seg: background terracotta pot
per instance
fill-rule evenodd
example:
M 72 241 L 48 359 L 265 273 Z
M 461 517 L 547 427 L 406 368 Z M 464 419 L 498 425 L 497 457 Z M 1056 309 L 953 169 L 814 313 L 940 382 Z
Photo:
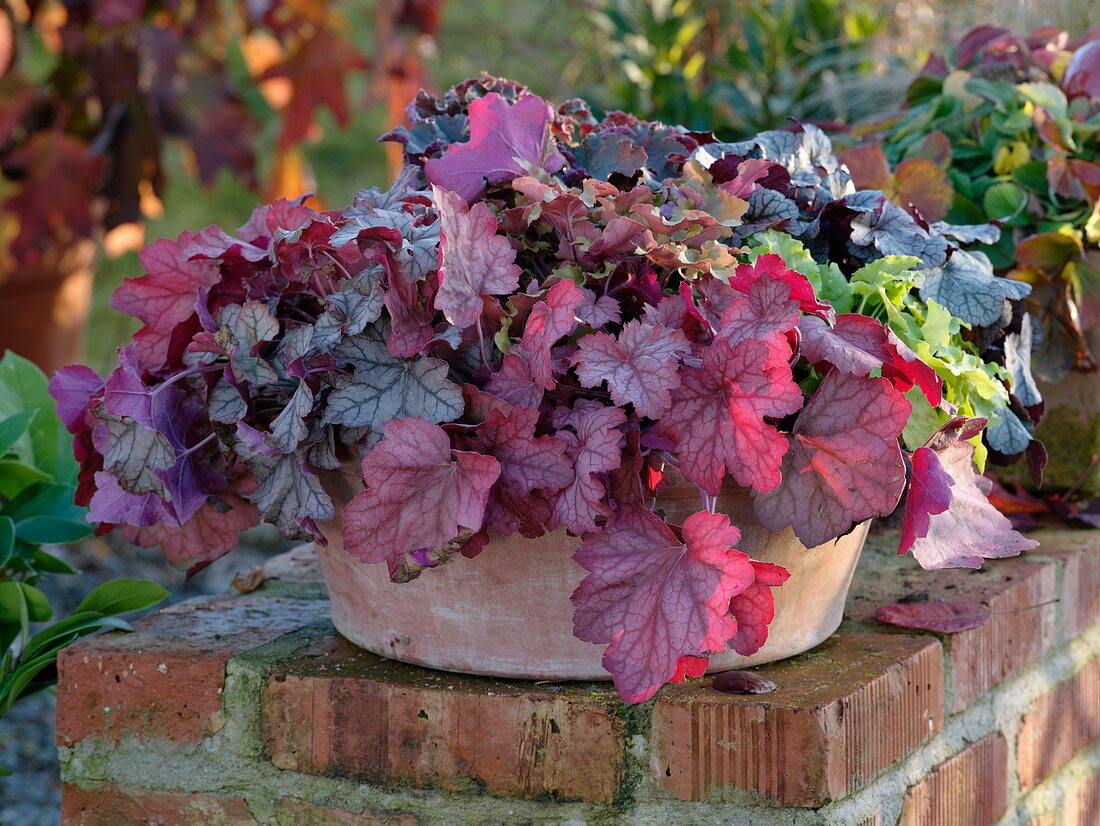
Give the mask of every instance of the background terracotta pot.
M 316 548 L 330 595 L 334 624 L 341 634 L 360 647 L 389 658 L 443 670 L 503 677 L 555 680 L 611 679 L 600 663 L 604 647 L 582 642 L 572 635 L 572 605 L 568 599 L 586 572 L 571 558 L 581 541 L 560 529 L 536 539 L 494 536 L 476 559 L 456 558 L 408 583 L 391 583 L 385 565 L 361 563 L 343 550 L 340 516 L 334 521 L 320 526 L 329 544 Z M 748 490 L 728 486 L 719 496 L 718 507 L 743 531 L 739 549 L 758 560 L 784 565 L 792 578 L 775 590 L 776 612 L 765 647 L 749 658 L 728 651 L 711 659 L 711 672 L 787 658 L 817 645 L 833 633 L 841 622 L 847 591 L 867 533 L 868 522 L 840 540 L 807 550 L 789 529 L 773 534 L 761 528 L 752 515 Z M 671 521 L 679 523 L 701 507 L 697 488 L 683 485 L 671 488 L 658 499 Z M 355 474 L 333 474 L 325 483 L 339 504 L 363 487 Z
M 1037 382 L 1046 404 L 1044 415 L 1036 430 L 1036 437 L 1046 445 L 1049 457 L 1042 488 L 1053 491 L 1064 491 L 1079 484 L 1078 491 L 1083 496 L 1100 496 L 1100 463 L 1093 464 L 1093 457 L 1100 454 L 1100 371 L 1086 373 L 1073 371 L 1058 383 Z M 1100 326 L 1085 333 L 1093 356 L 1100 358 Z M 1100 250 L 1091 250 L 1086 256 L 1089 264 L 1100 273 Z M 1028 484 L 1025 473 L 1019 472 L 1012 475 Z
M 1044 443 L 1049 457 L 1043 484 L 1044 489 L 1064 491 L 1080 482 L 1079 493 L 1087 496 L 1100 495 L 1100 464 L 1093 464 L 1093 457 L 1100 454 L 1100 371 L 1090 373 L 1072 372 L 1061 381 L 1053 384 L 1042 382 L 1038 384 L 1045 401 L 1045 413 L 1036 430 L 1036 437 Z M 1090 348 L 1094 354 L 1100 356 L 1100 328 L 1094 328 L 1086 334 Z
M 85 239 L 72 245 L 62 253 L 51 253 L 36 266 L 19 270 L 0 280 L 0 306 L 4 315 L 0 322 L 0 353 L 9 349 L 31 360 L 49 375 L 61 367 L 82 361 L 84 338 L 91 302 L 96 243 Z

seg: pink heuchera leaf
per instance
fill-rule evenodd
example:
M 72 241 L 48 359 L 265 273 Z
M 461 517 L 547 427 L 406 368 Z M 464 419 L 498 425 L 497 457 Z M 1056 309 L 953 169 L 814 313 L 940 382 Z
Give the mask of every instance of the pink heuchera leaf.
M 812 285 L 804 275 L 787 267 L 786 263 L 779 255 L 768 253 L 759 256 L 754 263 L 745 263 L 738 266 L 733 277 L 728 280 L 728 286 L 740 293 L 748 293 L 754 283 L 764 277 L 781 281 L 788 285 L 791 298 L 798 302 L 802 311 L 830 320 L 835 316 L 835 310 L 827 303 L 818 300 Z
M 541 167 L 552 174 L 564 166 L 564 159 L 549 140 L 549 125 L 554 112 L 539 96 L 527 95 L 511 105 L 497 93 L 491 93 L 472 102 L 469 107 L 470 139 L 465 143 L 450 145 L 442 157 L 426 161 L 424 172 L 429 183 L 454 191 L 470 202 L 482 194 L 487 183 L 513 179 L 528 173 L 527 166 Z
M 785 355 L 762 341 L 746 340 L 733 347 L 722 339 L 704 350 L 702 367 L 682 369 L 682 385 L 672 393 L 672 407 L 658 424 L 658 434 L 671 440 L 675 446 L 679 468 L 685 477 L 712 495 L 718 494 L 727 469 L 739 484 L 767 491 L 780 484 L 780 464 L 787 449 L 787 440 L 772 426 L 764 421 L 765 416 L 785 416 L 798 410 L 802 402 L 802 392 L 794 381 Z
M 949 634 L 977 628 L 986 624 L 992 617 L 992 612 L 986 606 L 938 602 L 916 602 L 881 606 L 875 611 L 874 618 L 885 623 L 903 627 Z
M 730 604 L 730 614 L 737 619 L 737 632 L 729 641 L 729 646 L 744 657 L 754 654 L 767 642 L 768 626 L 774 617 L 774 601 L 773 588 L 782 585 L 789 577 L 789 572 L 781 566 L 753 560 L 752 565 L 755 577 L 754 582 L 743 591 L 732 598 Z
M 669 683 L 676 683 L 683 682 L 689 678 L 697 678 L 704 675 L 709 664 L 709 657 L 682 656 L 679 659 L 673 674 L 667 681 Z
M 772 491 L 755 495 L 754 511 L 763 526 L 775 532 L 789 526 L 807 547 L 816 547 L 847 532 L 856 523 L 892 512 L 905 487 L 905 468 L 898 440 L 911 412 L 911 404 L 884 379 L 851 376 L 832 370 L 801 412 L 789 436 L 791 448 L 782 461 L 782 482 Z
M 451 323 L 461 328 L 472 326 L 480 317 L 483 307 L 482 296 L 508 294 L 517 290 L 521 268 L 514 263 L 516 253 L 506 237 L 497 234 L 497 222 L 486 204 L 479 202 L 469 208 L 458 194 L 433 186 L 433 195 L 440 218 L 439 272 L 441 282 L 435 298 L 435 305 Z
M 786 358 L 790 357 L 790 348 L 786 341 L 785 334 L 797 327 L 801 313 L 799 302 L 792 298 L 787 283 L 771 278 L 760 278 L 753 283 L 746 294 L 735 296 L 722 313 L 717 336 L 732 345 L 749 339 L 767 342 Z
M 397 566 L 405 554 L 425 549 L 430 551 L 453 541 L 465 532 L 474 533 L 482 527 L 489 490 L 500 475 L 500 465 L 496 459 L 471 452 L 452 450 L 446 431 L 420 417 L 389 420 L 382 427 L 385 438 L 362 459 L 362 471 L 366 489 L 353 497 L 345 509 L 346 522 L 343 533 L 345 547 L 353 556 L 366 562 L 387 562 Z
M 513 349 L 526 360 L 533 380 L 547 390 L 554 389 L 551 361 L 551 346 L 571 331 L 576 322 L 575 310 L 585 298 L 580 290 L 570 280 L 561 280 L 548 291 L 545 299 L 535 304 L 530 313 L 520 343 Z
M 607 295 L 601 295 L 597 297 L 595 291 L 585 288 L 581 288 L 583 299 L 576 309 L 576 315 L 583 323 L 598 330 L 610 323 L 618 323 L 621 319 L 621 306 L 615 298 Z
M 216 261 L 190 258 L 189 242 L 199 234 L 182 232 L 177 242 L 166 238 L 145 247 L 139 257 L 146 274 L 136 278 L 126 279 L 116 290 L 110 302 L 113 308 L 142 320 L 146 325 L 134 338 L 138 360 L 143 367 L 153 369 L 161 367 L 167 357 L 173 329 L 194 314 L 197 292 L 212 286 L 219 280 L 219 270 Z
M 602 660 L 625 702 L 645 702 L 681 668 L 681 657 L 697 657 L 724 650 L 727 640 L 736 634 L 736 621 L 728 613 L 730 600 L 752 583 L 754 576 L 750 559 L 734 548 L 741 535 L 725 515 L 700 512 L 689 517 L 683 525 L 681 542 L 669 527 L 649 510 L 632 505 L 617 512 L 605 528 L 588 536 L 573 558 L 589 572 L 573 594 L 575 636 L 584 641 L 608 645 Z
M 567 454 L 573 463 L 575 475 L 570 484 L 553 497 L 551 528 L 563 526 L 578 536 L 594 528 L 597 517 L 607 517 L 611 512 L 602 501 L 606 493 L 605 482 L 593 475 L 606 473 L 619 467 L 622 460 L 621 442 L 623 435 L 619 428 L 626 422 L 626 414 L 622 409 L 603 405 L 593 401 L 581 400 L 562 424 L 573 429 L 560 429 L 557 435 L 567 443 Z
M 973 461 L 974 445 L 967 440 L 979 435 L 987 420 L 956 418 L 939 429 L 924 446 L 917 448 L 912 457 L 912 479 L 904 513 L 899 544 L 899 553 L 911 552 L 923 568 L 930 569 L 953 567 L 979 568 L 985 559 L 1009 557 L 1038 546 L 1038 542 L 1025 538 L 1013 529 L 1009 520 L 988 501 L 993 481 L 977 473 Z
M 120 527 L 129 541 L 144 547 L 151 547 L 159 544 L 170 564 L 193 573 L 232 551 L 239 543 L 239 533 L 258 524 L 259 518 L 256 506 L 241 497 L 233 495 L 221 495 L 232 508 L 227 509 L 209 503 L 205 504 L 189 519 L 181 525 L 174 525 L 167 521 L 160 521 L 152 525 L 133 527 L 126 525 Z
M 882 376 L 891 381 L 895 388 L 902 392 L 906 392 L 914 386 L 919 386 L 931 406 L 938 407 L 942 401 L 942 390 L 943 382 L 934 369 L 924 362 L 887 327 L 887 348 L 892 358 L 883 366 Z
M 639 415 L 654 419 L 660 418 L 671 404 L 670 392 L 679 386 L 678 356 L 690 348 L 682 332 L 657 325 L 647 325 L 638 319 L 628 323 L 616 338 L 606 333 L 600 332 L 580 338 L 578 351 L 573 358 L 581 384 L 586 387 L 596 387 L 606 379 L 615 405 L 633 404 Z
M 532 496 L 537 489 L 545 494 L 559 491 L 571 483 L 574 477 L 573 464 L 566 456 L 566 444 L 562 439 L 549 436 L 534 437 L 534 432 L 539 416 L 536 410 L 524 407 L 513 407 L 506 412 L 499 409 L 491 410 L 470 441 L 470 446 L 475 452 L 494 457 L 500 464 L 500 476 L 490 493 L 486 511 L 488 524 L 505 536 L 518 529 L 527 537 L 540 536 L 543 532 L 542 526 L 550 519 L 551 511 L 544 498 Z

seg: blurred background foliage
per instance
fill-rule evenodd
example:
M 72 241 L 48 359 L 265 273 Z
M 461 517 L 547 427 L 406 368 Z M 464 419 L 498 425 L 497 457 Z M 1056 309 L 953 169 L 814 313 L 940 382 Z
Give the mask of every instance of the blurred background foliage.
M 929 55 L 973 25 L 990 21 L 1022 31 L 1047 23 L 1080 32 L 1095 22 L 1097 0 L 904 0 L 892 5 L 870 0 L 547 0 L 541 2 L 414 0 L 404 5 L 433 7 L 438 16 L 434 30 L 426 32 L 387 29 L 386 6 L 403 0 L 334 0 L 352 41 L 374 62 L 416 60 L 428 84 L 439 90 L 482 71 L 519 80 L 541 95 L 559 101 L 579 94 L 604 110 L 622 108 L 644 116 L 710 129 L 726 140 L 785 124 L 787 117 L 816 121 L 850 121 L 898 106 L 912 73 Z M 166 184 L 162 211 L 146 220 L 146 241 L 215 223 L 230 227 L 243 222 L 260 198 L 293 193 L 295 187 L 313 189 L 324 206 L 348 203 L 357 189 L 385 184 L 390 171 L 384 146 L 375 141 L 401 114 L 394 98 L 420 85 L 404 72 L 405 86 L 379 92 L 377 71 L 347 77 L 350 123 L 342 129 L 328 110 L 320 109 L 291 175 L 276 166 L 280 116 L 267 88 L 251 82 L 247 38 L 241 37 L 227 45 L 226 63 L 261 126 L 255 138 L 259 192 L 239 176 L 222 169 L 209 188 L 199 180 L 186 147 L 173 147 L 164 158 Z M 135 251 L 103 257 L 97 271 L 96 300 L 88 358 L 100 370 L 112 362 L 115 345 L 132 332 L 129 319 L 107 308 L 108 297 L 122 278 L 140 273 Z M 392 77 L 403 78 L 404 67 L 397 65 Z

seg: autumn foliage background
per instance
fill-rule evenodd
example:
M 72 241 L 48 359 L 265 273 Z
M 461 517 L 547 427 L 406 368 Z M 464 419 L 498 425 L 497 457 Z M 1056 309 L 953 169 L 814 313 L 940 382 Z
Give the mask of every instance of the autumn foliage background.
M 397 159 L 372 138 L 401 119 L 403 106 L 421 85 L 441 89 L 481 71 L 514 78 L 551 100 L 581 95 L 607 108 L 629 108 L 644 116 L 684 120 L 671 102 L 688 100 L 693 116 L 706 116 L 728 131 L 773 127 L 806 100 L 827 93 L 841 101 L 864 97 L 878 105 L 898 93 L 925 55 L 965 28 L 997 13 L 999 23 L 1024 28 L 1040 20 L 1073 27 L 1087 18 L 1087 3 L 1070 0 L 1051 12 L 1031 0 L 1014 3 L 960 3 L 955 0 L 909 0 L 895 5 L 888 19 L 875 2 L 838 3 L 833 0 L 776 0 L 763 4 L 709 0 L 571 0 L 521 5 L 497 0 L 458 4 L 437 0 L 194 0 L 3 0 L 0 14 L 0 273 L 11 271 L 44 244 L 55 245 L 83 232 L 102 242 L 88 360 L 105 367 L 119 342 L 133 332 L 130 322 L 106 306 L 120 279 L 138 273 L 136 250 L 143 244 L 201 225 L 241 223 L 258 201 L 315 190 L 318 205 L 347 203 L 358 189 L 386 183 Z M 30 134 L 12 131 L 19 120 L 32 124 Z M 753 58 L 751 44 L 763 36 L 765 47 Z M 45 183 L 34 188 L 19 185 L 37 177 Z

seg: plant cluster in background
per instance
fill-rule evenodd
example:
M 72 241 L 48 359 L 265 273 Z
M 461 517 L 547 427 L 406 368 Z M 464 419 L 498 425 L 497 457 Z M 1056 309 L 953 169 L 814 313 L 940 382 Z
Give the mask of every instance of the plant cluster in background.
M 1099 353 L 1091 353 L 1084 332 L 1100 320 L 1100 275 L 1085 254 L 1100 242 L 1100 39 L 1096 30 L 1074 41 L 1061 31 L 1043 28 L 1024 38 L 1004 29 L 987 26 L 972 30 L 955 47 L 951 62 L 934 55 L 910 87 L 904 114 L 854 130 L 877 141 L 857 146 L 843 155 L 858 185 L 886 189 L 897 202 L 926 219 L 973 223 L 995 220 L 1005 229 L 998 241 L 979 245 L 973 255 L 987 255 L 997 270 L 1034 286 L 1033 303 L 1041 328 L 1034 336 L 1037 376 L 1057 382 L 1072 369 L 1095 370 Z
M 388 191 L 366 190 L 343 212 L 315 212 L 300 199 L 263 206 L 232 236 L 217 226 L 155 243 L 142 253 L 146 273 L 119 288 L 114 305 L 145 322 L 105 380 L 86 368 L 66 368 L 50 384 L 82 464 L 78 497 L 105 530 L 116 523 L 139 545 L 160 544 L 175 563 L 196 568 L 233 549 L 237 532 L 264 519 L 292 538 L 319 539 L 318 525 L 337 516 L 323 477 L 360 459 L 364 490 L 345 505 L 344 548 L 362 561 L 387 564 L 392 578 L 402 582 L 457 556 L 476 557 L 492 531 L 534 537 L 561 527 L 584 539 L 576 559 L 589 573 L 573 597 L 577 636 L 608 647 L 603 661 L 627 700 L 644 700 L 666 681 L 703 668 L 708 651 L 759 649 L 772 613 L 771 591 L 787 573 L 735 551 L 740 532 L 713 505 L 727 478 L 752 490 L 756 517 L 770 531 L 790 526 L 807 546 L 822 544 L 896 508 L 913 477 L 900 546 L 928 567 L 971 566 L 1030 547 L 989 504 L 972 460 L 983 436 L 1001 454 L 1022 453 L 1031 441 L 1026 413 L 1011 406 L 1010 387 L 1028 383 L 1027 350 L 1015 348 L 1027 285 L 997 278 L 958 246 L 991 228 L 923 225 L 878 192 L 856 190 L 822 132 L 810 125 L 733 144 L 616 112 L 597 121 L 582 100 L 555 109 L 514 83 L 483 76 L 437 98 L 423 93 L 409 106 L 413 123 L 386 136 L 403 147 L 407 166 Z M 654 499 L 671 476 L 698 486 L 705 507 L 678 526 L 667 523 Z
M 0 274 L 54 265 L 73 244 L 108 233 L 108 251 L 118 252 L 140 244 L 142 220 L 160 215 L 170 145 L 186 150 L 190 173 L 210 186 L 222 170 L 254 189 L 257 184 L 257 148 L 269 143 L 259 135 L 273 110 L 279 114 L 273 161 L 260 170 L 276 191 L 308 189 L 300 146 L 319 135 L 325 109 L 338 124 L 347 125 L 350 116 L 349 83 L 369 66 L 336 2 L 295 3 L 278 0 L 178 3 L 149 0 L 91 3 L 78 0 L 13 0 L 0 5 Z M 429 36 L 437 3 L 381 3 L 377 28 L 388 32 L 387 45 L 375 65 L 378 96 L 394 76 L 416 76 L 416 63 L 398 48 L 408 27 Z
M 768 3 L 673 0 L 599 0 L 589 14 L 600 36 L 597 49 L 610 63 L 605 70 L 613 79 L 607 86 L 590 90 L 593 100 L 608 109 L 620 108 L 647 118 L 709 130 L 728 138 L 786 126 L 791 118 L 804 122 L 851 121 L 878 111 L 885 96 L 895 100 L 902 88 L 897 70 L 901 65 L 873 48 L 876 36 L 882 33 L 886 21 L 876 3 L 829 0 L 778 0 Z
M 150 607 L 168 595 L 164 589 L 152 582 L 125 579 L 107 583 L 93 590 L 68 617 L 33 633 L 32 624 L 48 622 L 54 615 L 47 596 L 36 586 L 43 577 L 77 573 L 65 562 L 42 546 L 72 542 L 91 534 L 84 509 L 73 505 L 76 468 L 66 431 L 57 418 L 44 375 L 28 361 L 9 353 L 0 360 L 0 718 L 16 700 L 52 685 L 57 676 L 54 667 L 57 652 L 75 640 L 104 628 L 129 628 L 117 615 Z

